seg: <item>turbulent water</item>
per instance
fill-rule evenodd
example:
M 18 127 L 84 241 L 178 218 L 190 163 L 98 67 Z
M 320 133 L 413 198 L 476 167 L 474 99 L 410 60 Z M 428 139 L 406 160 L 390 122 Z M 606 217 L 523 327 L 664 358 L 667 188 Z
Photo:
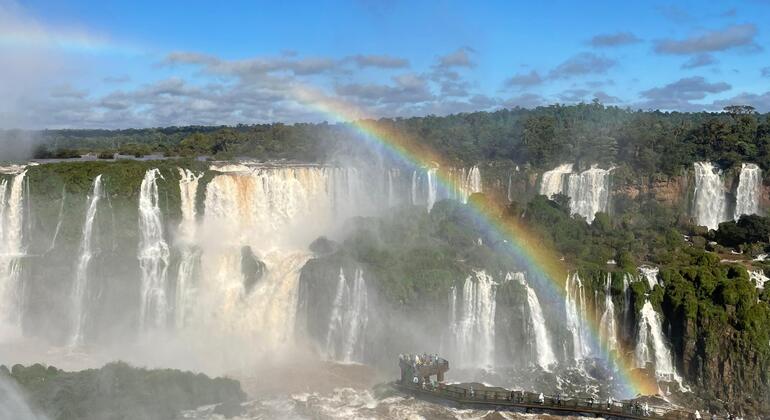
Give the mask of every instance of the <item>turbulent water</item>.
M 657 285 L 659 284 L 658 279 L 659 270 L 657 267 L 647 266 L 643 265 L 638 268 L 638 270 L 642 278 L 647 282 L 650 289 L 651 290 Z
M 713 229 L 718 229 L 718 224 L 728 219 L 727 199 L 722 177 L 722 173 L 711 163 L 707 162 L 697 162 L 694 164 L 695 172 L 695 199 L 693 207 L 695 219 L 697 224 Z
M 739 219 L 741 215 L 759 214 L 759 205 L 762 182 L 762 175 L 761 170 L 756 164 L 750 163 L 743 163 L 739 177 L 739 182 L 736 193 L 735 220 Z
M 178 227 L 178 241 L 181 254 L 178 271 L 174 306 L 175 310 L 175 325 L 178 329 L 184 327 L 186 319 L 189 315 L 195 292 L 194 276 L 199 256 L 198 248 L 195 243 L 197 228 L 197 212 L 196 201 L 199 181 L 203 174 L 197 174 L 187 169 L 179 168 L 180 179 L 179 183 L 180 193 L 180 208 L 182 217 Z
M 152 169 L 147 171 L 140 188 L 139 201 L 139 225 L 140 239 L 138 257 L 141 270 L 141 286 L 140 325 L 144 328 L 161 328 L 166 326 L 169 311 L 167 293 L 168 293 L 167 274 L 170 254 L 169 247 L 165 239 L 163 217 L 159 206 L 158 179 L 161 175 L 157 169 Z
M 588 333 L 587 328 L 589 327 L 585 324 L 586 308 L 586 299 L 583 284 L 577 272 L 568 275 L 566 283 L 566 300 L 565 304 L 566 312 L 566 326 L 572 337 L 572 353 L 574 362 L 579 362 L 587 357 L 591 354 L 591 350 L 587 335 Z
M 618 351 L 617 330 L 615 315 L 615 307 L 612 299 L 611 288 L 612 277 L 608 272 L 605 284 L 605 290 L 604 311 L 600 320 L 600 339 L 601 345 L 609 351 Z
M 660 316 L 654 309 L 648 299 L 642 307 L 639 318 L 637 342 L 635 350 L 635 355 L 637 366 L 644 369 L 648 364 L 653 364 L 654 370 L 657 377 L 668 381 L 675 380 L 681 381 L 678 376 L 674 367 L 671 352 L 663 334 Z
M 597 212 L 607 212 L 608 208 L 609 194 L 609 170 L 593 167 L 578 174 L 573 174 L 569 175 L 568 195 L 570 198 L 570 209 L 572 214 L 577 214 L 583 216 L 589 224 L 592 222 Z
M 550 198 L 557 194 L 566 194 L 567 190 L 566 187 L 569 176 L 572 172 L 573 168 L 573 164 L 562 164 L 552 170 L 544 172 L 541 178 L 541 182 L 539 192 L 540 194 Z
M 26 251 L 23 242 L 24 216 L 24 183 L 26 172 L 22 170 L 9 180 L 5 179 L 0 182 L 0 342 L 6 334 L 13 335 L 19 332 L 22 310 L 23 286 L 20 281 L 20 261 Z
M 539 299 L 534 289 L 527 283 L 524 273 L 508 273 L 508 280 L 515 279 L 526 288 L 527 296 L 527 303 L 529 314 L 529 327 L 533 334 L 534 348 L 537 363 L 542 369 L 549 370 L 557 361 L 556 357 L 553 351 L 552 341 L 545 322 L 545 317 L 542 310 Z
M 72 290 L 73 331 L 69 345 L 75 347 L 81 346 L 84 342 L 84 334 L 88 317 L 89 266 L 94 253 L 93 244 L 93 229 L 97 214 L 98 206 L 103 194 L 102 189 L 102 175 L 98 175 L 94 180 L 92 190 L 89 199 L 82 231 L 82 237 L 80 247 L 80 254 L 78 258 Z
M 368 306 L 367 287 L 362 269 L 357 268 L 354 273 L 354 278 L 350 282 L 346 277 L 344 272 L 341 268 L 332 308 L 326 340 L 326 354 L 328 358 L 345 362 L 362 362 L 365 349 L 364 334 L 366 330 L 368 321 Z
M 494 366 L 495 340 L 496 283 L 492 277 L 482 270 L 469 277 L 464 281 L 461 294 L 453 287 L 450 299 L 451 321 L 450 326 L 454 338 L 455 364 L 461 367 L 481 367 L 490 368 Z
M 612 169 L 601 169 L 596 166 L 582 172 L 573 173 L 573 164 L 564 164 L 544 173 L 541 178 L 539 193 L 550 198 L 557 194 L 566 194 L 570 200 L 570 210 L 573 215 L 577 214 L 585 218 L 588 223 L 592 223 L 597 212 L 607 212 L 609 205 L 609 175 Z

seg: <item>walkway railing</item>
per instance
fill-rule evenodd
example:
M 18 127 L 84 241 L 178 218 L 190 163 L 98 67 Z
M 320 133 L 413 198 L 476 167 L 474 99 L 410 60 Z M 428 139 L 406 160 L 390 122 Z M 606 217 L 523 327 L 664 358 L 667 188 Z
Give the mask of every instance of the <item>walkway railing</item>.
M 630 419 L 657 419 L 676 420 L 695 419 L 695 414 L 682 410 L 669 409 L 662 407 L 641 404 L 637 402 L 598 402 L 590 399 L 580 398 L 561 398 L 557 396 L 545 396 L 542 404 L 537 393 L 518 391 L 500 391 L 484 389 L 475 390 L 465 387 L 440 383 L 435 387 L 428 384 L 424 387 L 420 385 L 397 383 L 402 387 L 418 393 L 422 393 L 461 404 L 509 406 L 527 409 L 541 409 L 553 411 L 584 413 Z

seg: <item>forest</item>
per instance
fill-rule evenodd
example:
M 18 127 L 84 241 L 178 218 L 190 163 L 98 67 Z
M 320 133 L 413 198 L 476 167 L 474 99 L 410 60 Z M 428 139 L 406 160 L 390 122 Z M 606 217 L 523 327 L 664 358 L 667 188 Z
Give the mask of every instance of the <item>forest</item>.
M 421 147 L 437 151 L 450 162 L 473 164 L 486 161 L 508 161 L 538 169 L 549 168 L 564 161 L 607 164 L 623 162 L 639 173 L 675 175 L 696 161 L 714 161 L 726 169 L 741 161 L 757 162 L 763 169 L 770 168 L 770 122 L 768 114 L 758 114 L 751 106 L 729 106 L 722 112 L 683 113 L 624 109 L 595 102 L 587 104 L 546 106 L 533 109 L 514 108 L 490 112 L 461 113 L 442 117 L 432 116 L 378 120 L 374 123 Z M 363 154 L 369 153 L 358 139 L 358 133 L 347 123 L 324 123 L 315 124 L 299 123 L 290 125 L 281 123 L 231 126 L 198 126 L 113 130 L 46 130 L 32 133 L 7 131 L 0 137 L 26 139 L 31 135 L 37 144 L 33 151 L 34 158 L 67 158 L 93 152 L 102 158 L 112 158 L 116 153 L 133 156 L 160 155 L 170 157 L 209 157 L 217 159 L 244 157 L 262 160 L 292 160 L 308 162 L 330 162 L 342 155 L 349 157 L 352 152 Z

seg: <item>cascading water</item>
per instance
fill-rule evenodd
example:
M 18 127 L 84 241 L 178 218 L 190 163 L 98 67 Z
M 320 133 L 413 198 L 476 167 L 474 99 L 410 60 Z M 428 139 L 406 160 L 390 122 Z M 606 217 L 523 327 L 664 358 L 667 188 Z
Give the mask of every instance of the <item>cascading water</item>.
M 326 340 L 326 355 L 331 359 L 346 362 L 359 362 L 363 360 L 365 342 L 364 337 L 368 321 L 368 300 L 366 283 L 363 276 L 363 272 L 359 267 L 355 271 L 352 286 L 345 276 L 341 267 L 336 291 L 329 322 Z
M 566 188 L 568 175 L 572 173 L 573 168 L 573 164 L 565 164 L 560 165 L 552 170 L 544 172 L 541 179 L 540 189 L 539 190 L 540 194 L 550 198 L 557 194 L 566 194 L 567 190 Z
M 557 362 L 552 346 L 550 337 L 545 322 L 545 318 L 538 297 L 534 290 L 528 283 L 523 273 L 509 273 L 506 280 L 515 279 L 526 289 L 529 314 L 529 325 L 534 337 L 534 351 L 537 363 L 542 369 L 547 370 Z
M 161 212 L 159 206 L 159 196 L 157 180 L 160 175 L 159 169 L 151 169 L 146 172 L 140 188 L 139 203 L 139 227 L 140 237 L 138 255 L 139 265 L 141 270 L 140 325 L 144 329 L 165 327 L 168 313 L 167 292 L 167 272 L 169 261 L 169 247 L 165 240 Z
M 367 213 L 365 194 L 358 170 L 309 166 L 289 167 L 262 166 L 254 167 L 234 166 L 230 168 L 214 167 L 220 173 L 207 184 L 204 202 L 204 211 L 197 237 L 209 239 L 200 243 L 201 251 L 196 304 L 191 315 L 195 320 L 194 325 L 234 333 L 239 337 L 260 342 L 260 350 L 267 351 L 285 348 L 293 337 L 300 271 L 310 256 L 306 245 L 319 236 L 333 230 L 350 216 Z M 265 267 L 266 272 L 250 289 L 246 289 L 242 263 L 242 249 L 248 248 Z M 359 358 L 358 343 L 353 343 L 351 351 L 339 351 L 342 359 L 347 352 L 351 361 Z M 363 280 L 361 276 L 358 290 L 362 293 Z
M 179 183 L 180 193 L 180 208 L 182 217 L 178 229 L 178 239 L 180 250 L 180 260 L 178 269 L 175 299 L 175 324 L 178 329 L 184 327 L 186 318 L 190 311 L 190 307 L 195 291 L 193 282 L 195 270 L 198 261 L 199 253 L 195 245 L 197 226 L 197 220 L 196 199 L 199 181 L 203 174 L 197 174 L 187 169 L 178 168 L 180 179 Z
M 495 334 L 496 284 L 491 276 L 481 269 L 465 279 L 458 307 L 456 303 L 452 306 L 455 311 L 452 315 L 454 321 L 451 326 L 457 365 L 463 367 L 477 367 L 492 368 L 494 364 Z M 454 301 L 457 302 L 457 291 L 453 290 Z
M 24 218 L 24 183 L 26 171 L 17 172 L 10 181 L 6 179 L 0 182 L 0 326 L 17 332 L 21 324 L 23 285 L 21 281 L 21 259 L 25 254 L 26 250 L 23 242 Z M 0 329 L 0 341 L 4 333 Z
M 482 192 L 482 183 L 480 170 L 476 165 L 469 169 L 463 168 L 457 170 L 453 170 L 452 173 L 454 180 L 454 194 L 452 198 L 454 198 L 463 203 L 467 203 L 469 196 L 475 193 Z
M 584 217 L 588 223 L 592 223 L 597 212 L 605 212 L 608 210 L 609 194 L 609 174 L 612 169 L 601 169 L 594 166 L 589 169 L 578 174 L 570 174 L 568 180 L 568 195 L 570 198 L 570 208 L 571 214 L 578 214 Z
M 727 200 L 721 171 L 717 170 L 711 162 L 697 162 L 694 164 L 695 172 L 695 197 L 693 207 L 693 214 L 698 225 L 705 226 L 711 229 L 717 229 L 720 222 L 728 221 L 727 208 Z
M 770 279 L 765 275 L 764 271 L 760 269 L 754 270 L 748 270 L 750 280 L 754 282 L 757 289 L 763 290 L 765 285 Z
M 607 277 L 605 283 L 605 292 L 604 311 L 600 320 L 600 344 L 608 351 L 618 351 L 617 330 L 615 316 L 615 309 L 611 293 L 611 274 L 607 272 Z
M 657 378 L 670 381 L 675 380 L 681 383 L 681 380 L 677 374 L 673 364 L 673 358 L 663 335 L 661 322 L 659 314 L 654 310 L 649 300 L 646 300 L 641 310 L 639 320 L 635 353 L 637 367 L 644 368 L 650 363 L 654 363 L 654 370 Z
M 437 198 L 437 178 L 436 180 L 437 168 L 431 168 L 426 171 L 427 185 L 427 209 L 430 211 L 435 203 Z
M 750 163 L 743 163 L 741 169 L 738 186 L 736 193 L 736 202 L 734 219 L 737 221 L 741 215 L 759 214 L 759 206 L 762 182 L 761 170 L 756 164 Z
M 585 294 L 582 282 L 577 272 L 575 272 L 567 276 L 565 301 L 567 330 L 571 333 L 573 345 L 573 360 L 577 362 L 581 361 L 591 354 L 591 350 L 587 334 L 587 326 L 583 325 L 586 314 L 586 303 Z
M 97 214 L 99 202 L 102 196 L 102 175 L 98 175 L 94 180 L 91 194 L 88 199 L 88 205 L 82 231 L 80 250 L 71 294 L 73 318 L 73 331 L 69 343 L 70 347 L 78 347 L 84 344 L 85 337 L 84 336 L 86 324 L 88 320 L 88 296 L 89 284 L 88 271 L 93 254 L 93 228 Z
M 659 270 L 657 267 L 647 266 L 642 265 L 638 269 L 640 274 L 647 282 L 651 291 L 655 287 L 653 286 L 659 285 L 658 278 Z

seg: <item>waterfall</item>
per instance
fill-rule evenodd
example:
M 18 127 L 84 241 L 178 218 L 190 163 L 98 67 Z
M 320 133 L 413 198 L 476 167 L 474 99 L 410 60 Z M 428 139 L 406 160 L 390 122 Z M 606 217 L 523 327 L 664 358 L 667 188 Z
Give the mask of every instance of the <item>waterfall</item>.
M 400 178 L 400 171 L 397 169 L 389 169 L 387 172 L 387 196 L 388 200 L 387 202 L 389 207 L 395 207 L 399 201 L 397 198 L 397 192 L 395 186 L 396 180 Z
M 200 243 L 201 252 L 196 304 L 191 313 L 196 325 L 234 333 L 248 342 L 259 341 L 261 351 L 280 350 L 291 344 L 294 332 L 300 271 L 310 256 L 306 245 L 321 235 L 333 230 L 349 217 L 368 211 L 362 206 L 368 193 L 361 187 L 360 172 L 351 169 L 305 166 L 258 166 L 235 168 L 215 176 L 206 186 L 203 215 L 197 236 L 209 239 Z M 242 249 L 245 245 L 251 249 L 255 257 L 265 265 L 266 273 L 248 291 L 244 285 L 245 277 L 242 271 Z M 361 276 L 357 290 L 353 278 L 351 292 L 363 296 L 365 284 Z M 359 358 L 359 343 L 353 343 L 349 358 Z M 341 358 L 346 357 L 340 349 Z
M 467 203 L 469 196 L 475 193 L 482 192 L 482 183 L 480 171 L 477 165 L 469 169 L 463 168 L 459 170 L 453 170 L 454 180 L 454 198 L 463 203 Z
M 649 300 L 646 300 L 641 312 L 638 327 L 638 333 L 635 354 L 636 361 L 639 368 L 644 368 L 650 363 L 654 363 L 654 368 L 656 377 L 666 380 L 680 380 L 673 366 L 673 358 L 663 335 L 660 317 L 658 313 L 654 310 Z
M 94 180 L 92 190 L 88 200 L 88 205 L 82 231 L 80 248 L 71 295 L 73 318 L 73 330 L 69 345 L 72 347 L 80 347 L 84 342 L 84 338 L 86 324 L 88 320 L 88 293 L 89 287 L 88 270 L 93 254 L 93 227 L 96 219 L 99 202 L 102 196 L 102 183 L 101 179 L 102 175 L 98 175 Z
M 571 333 L 573 345 L 573 358 L 577 363 L 591 354 L 590 344 L 587 335 L 587 328 L 584 324 L 584 318 L 586 315 L 586 303 L 585 294 L 582 282 L 577 272 L 575 272 L 567 276 L 566 287 L 566 295 L 565 299 L 566 317 L 567 328 Z
M 632 337 L 633 325 L 633 320 L 631 311 L 632 301 L 632 296 L 630 284 L 634 279 L 632 275 L 628 273 L 624 273 L 623 278 L 623 313 L 622 324 L 623 338 L 629 341 Z
M 642 265 L 638 269 L 641 275 L 647 282 L 651 291 L 655 287 L 653 286 L 659 285 L 658 278 L 659 269 L 656 267 Z
M 411 201 L 412 205 L 417 205 L 418 203 L 418 185 L 417 181 L 418 177 L 417 170 L 413 170 L 412 172 L 411 183 Z
M 603 347 L 609 351 L 618 351 L 617 334 L 614 303 L 612 299 L 611 290 L 611 274 L 607 272 L 607 277 L 605 283 L 605 292 L 604 311 L 600 319 L 600 342 Z
M 534 351 L 537 363 L 542 369 L 547 370 L 557 362 L 552 346 L 550 337 L 548 332 L 540 302 L 534 290 L 528 283 L 523 273 L 519 273 L 507 274 L 507 280 L 514 278 L 526 289 L 529 312 L 529 322 L 531 331 L 534 333 L 534 340 L 535 346 Z
M 741 169 L 738 186 L 736 193 L 736 203 L 734 219 L 737 221 L 741 215 L 759 214 L 759 204 L 761 192 L 762 181 L 761 170 L 756 164 L 750 163 L 743 163 Z
M 541 179 L 540 190 L 540 194 L 550 198 L 557 194 L 564 194 L 567 192 L 565 187 L 568 175 L 573 171 L 573 164 L 567 164 L 565 163 L 552 170 L 544 172 Z
M 758 269 L 754 270 L 748 270 L 750 280 L 755 283 L 757 289 L 763 290 L 765 285 L 770 279 L 767 277 L 762 269 Z
M 437 168 L 431 168 L 426 171 L 427 185 L 427 208 L 429 212 L 435 203 L 437 198 L 437 182 L 436 178 Z
M 159 205 L 159 195 L 157 183 L 157 178 L 161 176 L 158 169 L 150 169 L 146 173 L 140 187 L 139 204 L 139 227 L 140 237 L 138 255 L 139 264 L 141 271 L 140 326 L 144 328 L 161 328 L 165 326 L 168 313 L 167 298 L 167 272 L 169 260 L 169 248 L 164 238 L 162 217 Z
M 592 223 L 597 212 L 605 212 L 608 210 L 609 194 L 609 174 L 611 169 L 604 170 L 594 166 L 593 167 L 578 174 L 570 174 L 568 180 L 568 195 L 570 198 L 570 208 L 571 214 L 578 214 L 584 217 L 588 223 Z
M 711 229 L 717 229 L 719 224 L 727 220 L 727 204 L 725 188 L 724 188 L 721 171 L 717 170 L 711 162 L 697 162 L 694 164 L 695 172 L 695 196 L 693 208 L 695 218 L 698 225 L 705 226 Z
M 0 183 L 0 327 L 5 326 L 18 331 L 21 325 L 23 286 L 21 276 L 21 258 L 25 255 L 26 251 L 23 241 L 24 232 L 24 183 L 26 171 L 22 171 L 14 175 L 12 179 L 3 179 Z M 0 341 L 2 337 L 2 331 L 0 331 Z
M 55 248 L 56 244 L 62 225 L 64 217 L 64 213 L 66 198 L 66 187 L 62 187 L 62 196 L 59 210 L 57 219 L 57 223 L 51 241 L 50 245 L 47 252 L 51 251 Z
M 512 189 L 512 174 L 509 174 L 507 188 L 507 199 L 509 203 L 513 202 Z
M 477 367 L 492 368 L 494 364 L 496 285 L 493 279 L 482 269 L 467 277 L 464 283 L 459 307 L 455 306 L 455 311 L 452 315 L 455 321 L 451 326 L 451 330 L 454 340 L 457 365 L 463 367 Z M 456 297 L 455 290 L 452 295 Z
M 187 169 L 178 168 L 180 179 L 179 183 L 180 193 L 180 208 L 182 217 L 178 229 L 178 237 L 181 256 L 178 269 L 175 299 L 175 324 L 178 329 L 184 327 L 186 318 L 190 310 L 189 306 L 195 292 L 193 282 L 195 268 L 199 254 L 195 246 L 197 223 L 196 199 L 199 181 L 203 174 L 196 174 Z
M 352 287 L 346 278 L 341 267 L 337 287 L 328 326 L 326 342 L 326 349 L 327 357 L 336 360 L 346 362 L 362 362 L 365 342 L 363 338 L 368 322 L 368 310 L 367 289 L 362 270 L 358 267 L 355 271 Z

